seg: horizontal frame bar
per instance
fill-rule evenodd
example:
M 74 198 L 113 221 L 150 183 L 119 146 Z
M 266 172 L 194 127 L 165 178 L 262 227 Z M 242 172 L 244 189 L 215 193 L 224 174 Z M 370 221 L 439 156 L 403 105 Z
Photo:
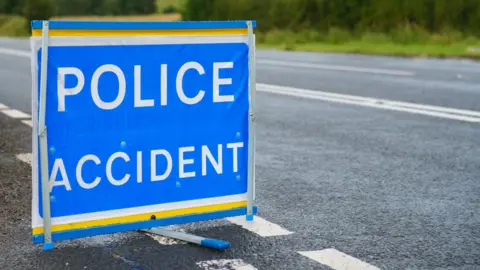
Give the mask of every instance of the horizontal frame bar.
M 79 37 L 90 37 L 99 36 L 103 37 L 110 36 L 114 37 L 123 36 L 131 37 L 136 36 L 189 36 L 210 35 L 208 36 L 217 35 L 247 35 L 247 28 L 220 28 L 215 29 L 138 29 L 122 30 L 124 29 L 116 30 L 94 29 L 55 29 L 49 31 L 49 37 L 73 37 L 71 36 Z M 32 29 L 32 36 L 37 37 L 42 36 L 42 29 Z
M 100 235 L 137 230 L 149 229 L 155 227 L 179 224 L 218 219 L 229 217 L 246 215 L 247 211 L 247 207 L 242 207 L 233 209 L 213 212 L 197 214 L 186 215 L 174 217 L 144 221 L 128 223 L 97 227 L 56 232 L 52 232 L 52 241 L 58 241 Z M 44 234 L 32 235 L 32 240 L 34 244 L 44 244 Z M 256 205 L 254 208 L 254 215 L 257 211 Z
M 180 29 L 220 29 L 247 28 L 247 21 L 179 21 L 173 22 L 169 21 L 149 22 L 129 22 L 125 21 L 119 22 L 95 21 L 49 21 L 51 31 L 52 30 L 59 29 L 82 30 L 157 30 Z M 31 24 L 32 29 L 42 29 L 43 20 L 33 20 Z M 252 20 L 252 27 L 256 28 L 256 22 Z

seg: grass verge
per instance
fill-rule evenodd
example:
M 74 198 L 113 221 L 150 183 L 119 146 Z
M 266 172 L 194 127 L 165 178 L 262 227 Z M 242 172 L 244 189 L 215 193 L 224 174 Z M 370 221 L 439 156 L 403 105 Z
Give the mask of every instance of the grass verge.
M 172 14 L 160 14 L 142 15 L 120 16 L 77 16 L 67 17 L 69 16 L 55 17 L 51 18 L 51 20 L 79 20 L 102 21 L 169 21 L 176 21 L 181 19 L 181 15 L 176 13 Z M 0 14 L 0 36 L 21 37 L 31 36 L 30 35 L 28 28 L 27 20 L 20 16 L 8 15 L 4 15 Z
M 163 13 L 169 10 L 174 11 L 178 11 L 183 7 L 185 0 L 157 0 L 156 3 L 158 12 L 161 13 Z
M 283 31 L 273 31 L 265 34 L 259 33 L 257 36 L 258 48 L 271 48 L 283 50 L 291 50 L 321 52 L 344 53 L 353 53 L 375 55 L 385 55 L 415 57 L 436 57 L 443 58 L 450 57 L 480 59 L 480 38 L 465 36 L 457 31 L 445 30 L 439 33 L 433 34 L 428 33 L 422 30 L 409 27 L 403 27 L 395 30 L 388 34 L 367 32 L 358 34 L 352 33 L 338 29 L 332 29 L 326 33 L 321 33 L 313 31 L 303 31 L 299 32 Z
M 464 36 L 459 32 L 447 29 L 436 34 L 431 34 L 417 28 L 406 26 L 397 29 L 387 34 L 366 32 L 359 34 L 352 33 L 339 29 L 331 29 L 326 34 L 310 30 L 297 32 L 287 31 L 272 31 L 265 34 L 257 33 L 257 43 L 259 48 L 270 48 L 284 50 L 290 50 L 339 53 L 351 53 L 375 55 L 385 55 L 415 57 L 432 57 L 449 58 L 454 57 L 463 58 L 480 59 L 480 38 Z M 116 16 L 91 16 L 57 17 L 51 18 L 55 20 L 97 20 L 120 21 L 176 21 L 181 19 L 180 14 L 153 14 L 151 15 Z M 20 16 L 0 15 L 0 36 L 29 36 L 26 20 Z
M 29 32 L 27 26 L 27 20 L 24 18 L 20 16 L 2 15 L 0 13 L 0 36 L 12 36 L 16 37 L 23 36 L 29 36 Z
M 381 44 L 377 43 L 367 43 L 359 41 L 351 41 L 351 42 L 339 44 L 319 43 L 307 43 L 291 45 L 292 44 L 274 44 L 258 43 L 257 48 L 274 49 L 294 51 L 324 52 L 339 53 L 351 53 L 371 55 L 384 55 L 410 57 L 425 57 L 448 58 L 468 58 L 480 60 L 480 47 L 475 47 L 464 44 L 444 45 L 426 44 L 401 44 L 385 43 Z
M 172 14 L 162 14 L 140 15 L 116 16 L 70 16 L 54 17 L 50 20 L 76 20 L 99 21 L 176 21 L 181 19 L 181 15 L 176 13 Z

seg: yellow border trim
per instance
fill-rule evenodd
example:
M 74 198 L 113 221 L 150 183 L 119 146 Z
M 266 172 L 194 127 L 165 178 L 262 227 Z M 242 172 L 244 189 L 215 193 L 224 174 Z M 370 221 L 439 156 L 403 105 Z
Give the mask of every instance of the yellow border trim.
M 63 231 L 88 228 L 102 226 L 143 221 L 150 220 L 152 215 L 156 215 L 156 219 L 173 217 L 192 214 L 196 214 L 220 211 L 233 209 L 247 206 L 247 201 L 236 202 L 203 206 L 171 210 L 160 212 L 149 213 L 104 219 L 65 224 L 55 225 L 52 226 L 52 232 L 56 232 Z M 43 234 L 43 227 L 32 228 L 33 235 Z
M 247 35 L 248 33 L 246 28 L 239 28 L 237 29 L 184 29 L 166 30 L 162 29 L 156 30 L 81 30 L 59 29 L 49 29 L 49 36 L 162 36 L 169 35 L 167 36 L 198 35 Z M 42 29 L 33 29 L 32 32 L 32 36 L 42 36 Z

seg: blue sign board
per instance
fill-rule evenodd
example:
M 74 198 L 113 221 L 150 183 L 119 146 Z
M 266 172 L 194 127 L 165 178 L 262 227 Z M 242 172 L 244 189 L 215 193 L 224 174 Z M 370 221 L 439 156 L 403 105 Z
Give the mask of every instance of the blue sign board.
M 188 23 L 153 23 L 137 24 L 93 23 L 85 24 L 70 22 L 51 22 L 49 33 L 48 62 L 46 69 L 46 86 L 44 122 L 47 132 L 48 181 L 50 186 L 49 215 L 53 240 L 59 240 L 164 225 L 246 214 L 249 182 L 249 170 L 253 170 L 249 151 L 251 99 L 249 69 L 252 45 L 248 43 L 247 25 L 239 22 L 205 22 L 196 24 Z M 40 127 L 35 125 L 34 152 L 36 156 L 34 172 L 33 217 L 33 242 L 44 243 L 44 221 L 42 191 L 41 143 L 37 136 Z M 34 95 L 35 117 L 43 117 L 38 109 L 42 103 L 41 95 L 42 37 L 41 22 L 34 22 L 32 42 L 32 69 L 35 78 Z M 207 35 L 213 26 L 234 30 L 236 35 Z M 130 35 L 102 36 L 95 31 L 103 27 L 114 33 L 129 30 Z M 167 29 L 187 27 L 183 35 L 169 36 Z M 130 34 L 146 28 L 151 32 L 147 38 Z M 81 31 L 88 31 L 84 38 L 68 38 Z

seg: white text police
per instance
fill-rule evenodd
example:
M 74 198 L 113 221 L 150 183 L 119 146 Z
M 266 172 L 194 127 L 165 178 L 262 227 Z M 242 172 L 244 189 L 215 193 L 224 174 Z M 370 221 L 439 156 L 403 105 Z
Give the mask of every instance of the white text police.
M 59 67 L 57 70 L 58 82 L 57 86 L 58 104 L 58 112 L 65 112 L 69 98 L 73 98 L 82 91 L 87 83 L 90 85 L 91 97 L 95 105 L 102 110 L 113 110 L 122 104 L 125 98 L 127 90 L 127 86 L 125 72 L 131 72 L 131 70 L 123 70 L 118 66 L 111 64 L 105 64 L 100 66 L 96 69 L 91 77 L 90 81 L 86 81 L 85 76 L 82 70 L 76 67 Z M 210 76 L 213 84 L 212 93 L 212 102 L 217 103 L 234 101 L 234 95 L 221 94 L 220 85 L 232 85 L 232 78 L 221 78 L 219 74 L 221 69 L 232 69 L 234 66 L 233 62 L 213 62 L 213 69 L 212 74 L 206 74 L 205 69 L 200 63 L 192 61 L 184 63 L 178 70 L 169 70 L 168 64 L 161 64 L 159 74 L 160 86 L 158 90 L 160 94 L 159 100 L 155 100 L 151 98 L 142 97 L 141 81 L 142 65 L 136 65 L 132 66 L 134 77 L 133 89 L 134 95 L 133 107 L 143 107 L 164 106 L 168 106 L 167 91 L 172 91 L 167 88 L 167 80 L 173 77 L 168 75 L 171 72 L 176 72 L 175 81 L 175 91 L 180 101 L 188 105 L 194 105 L 200 102 L 204 97 L 207 89 L 198 89 L 195 95 L 187 96 L 183 88 L 183 81 L 185 73 L 189 70 L 195 70 L 199 76 Z M 99 89 L 99 81 L 104 73 L 113 73 L 116 77 L 118 81 L 118 89 L 116 89 L 116 97 L 111 101 L 106 101 L 101 99 L 99 92 L 104 91 L 109 91 L 112 89 Z M 73 76 L 78 80 L 76 86 L 66 88 L 65 83 L 66 76 Z

